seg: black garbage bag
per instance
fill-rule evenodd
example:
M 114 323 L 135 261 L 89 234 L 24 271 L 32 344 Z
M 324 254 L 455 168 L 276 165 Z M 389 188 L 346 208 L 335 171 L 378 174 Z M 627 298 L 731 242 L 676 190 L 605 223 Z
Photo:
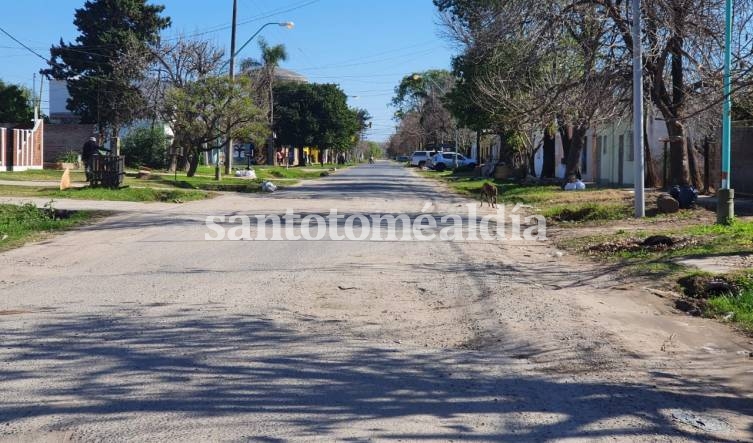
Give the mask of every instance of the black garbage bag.
M 694 206 L 698 196 L 698 191 L 692 186 L 684 186 L 674 185 L 670 191 L 670 195 L 678 201 L 680 209 L 686 209 L 690 208 Z

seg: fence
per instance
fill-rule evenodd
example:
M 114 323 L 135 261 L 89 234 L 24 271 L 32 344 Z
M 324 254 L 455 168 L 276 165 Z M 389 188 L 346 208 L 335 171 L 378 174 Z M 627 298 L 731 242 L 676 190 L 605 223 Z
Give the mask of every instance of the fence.
M 0 128 L 0 171 L 5 171 L 8 169 L 7 158 L 7 128 Z
M 44 122 L 40 118 L 35 124 L 33 129 L 12 129 L 9 134 L 7 128 L 0 128 L 0 170 L 7 171 L 22 171 L 32 169 L 43 169 Z

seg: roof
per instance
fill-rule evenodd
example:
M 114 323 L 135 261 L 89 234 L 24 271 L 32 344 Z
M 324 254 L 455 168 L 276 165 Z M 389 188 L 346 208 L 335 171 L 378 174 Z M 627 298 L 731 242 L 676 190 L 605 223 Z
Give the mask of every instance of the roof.
M 275 81 L 287 81 L 299 83 L 308 83 L 308 79 L 302 75 L 294 71 L 279 67 L 275 67 Z M 250 74 L 254 73 L 262 68 L 261 66 L 255 66 L 245 71 L 246 73 Z

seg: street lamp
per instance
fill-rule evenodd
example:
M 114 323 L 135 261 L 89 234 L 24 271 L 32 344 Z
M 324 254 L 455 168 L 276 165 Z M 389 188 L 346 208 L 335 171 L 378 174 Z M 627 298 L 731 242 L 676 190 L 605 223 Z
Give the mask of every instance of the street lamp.
M 234 62 L 235 57 L 265 28 L 269 26 L 275 25 L 289 29 L 293 29 L 295 25 L 291 20 L 286 22 L 269 22 L 263 25 L 242 45 L 238 50 L 231 54 L 231 58 L 222 65 L 221 70 L 225 68 L 228 64 Z M 231 78 L 234 74 L 231 69 Z
M 289 29 L 293 29 L 295 25 L 292 21 L 280 22 L 270 22 L 263 24 L 236 52 L 235 48 L 236 30 L 237 0 L 234 0 L 233 7 L 232 25 L 231 46 L 231 54 L 229 60 L 224 63 L 220 70 L 223 70 L 228 64 L 230 65 L 229 74 L 231 79 L 235 79 L 235 57 L 265 28 L 269 26 L 275 25 Z M 232 165 L 232 149 L 233 139 L 228 139 L 227 156 L 225 166 L 225 174 L 227 175 L 231 173 Z M 219 155 L 216 170 L 216 179 L 219 179 Z

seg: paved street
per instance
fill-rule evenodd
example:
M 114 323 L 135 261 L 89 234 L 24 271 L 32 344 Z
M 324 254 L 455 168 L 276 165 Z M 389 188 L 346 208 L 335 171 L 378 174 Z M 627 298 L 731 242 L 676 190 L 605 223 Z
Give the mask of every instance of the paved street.
M 55 206 L 119 211 L 93 225 L 0 255 L 0 441 L 107 441 L 452 440 L 501 441 L 586 440 L 664 441 L 753 440 L 753 377 L 750 341 L 713 321 L 679 315 L 661 299 L 638 288 L 615 288 L 614 270 L 559 253 L 547 242 L 204 241 L 206 215 L 284 214 L 287 208 L 302 213 L 420 213 L 429 203 L 436 214 L 464 211 L 466 200 L 396 164 L 383 162 L 353 168 L 276 193 L 253 195 L 225 194 L 212 200 L 179 205 L 112 202 L 57 201 Z M 724 421 L 729 426 L 712 433 L 678 421 L 683 411 Z

